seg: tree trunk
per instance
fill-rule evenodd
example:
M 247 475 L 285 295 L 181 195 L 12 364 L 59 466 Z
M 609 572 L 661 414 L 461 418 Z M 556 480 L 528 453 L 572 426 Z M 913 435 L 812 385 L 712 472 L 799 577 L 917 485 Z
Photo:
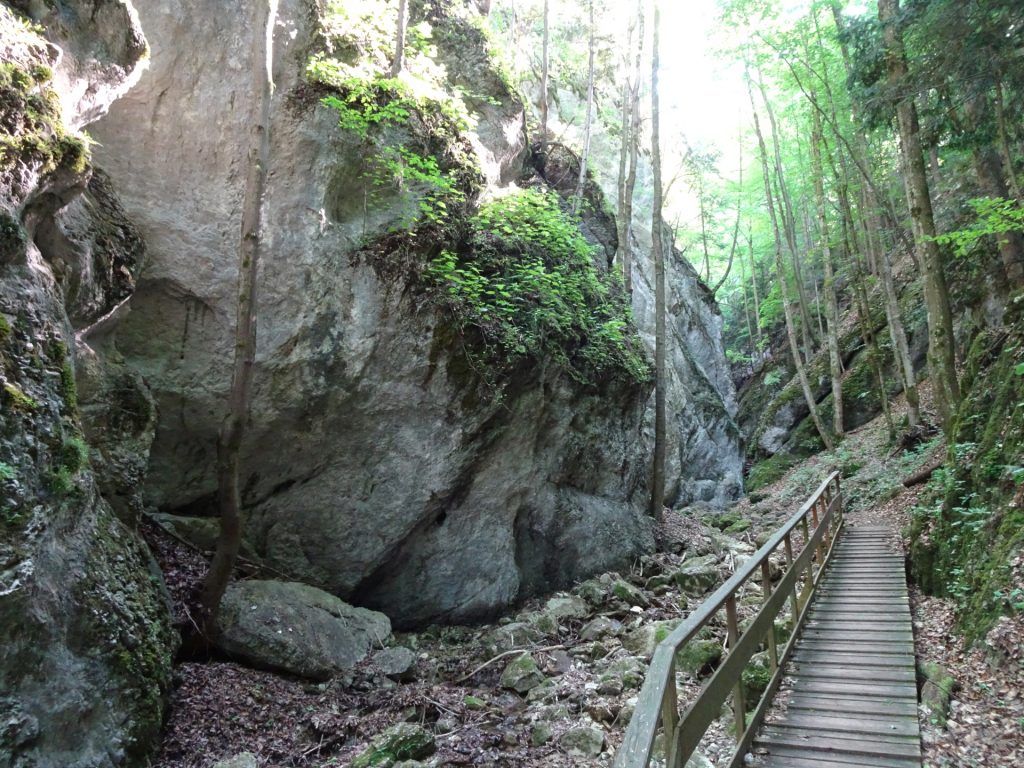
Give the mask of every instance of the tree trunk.
M 774 236 L 776 269 L 779 281 L 788 342 L 800 385 L 813 423 L 827 450 L 832 450 L 834 446 L 833 441 L 824 427 L 810 385 L 800 351 L 793 319 L 793 313 L 786 287 L 785 269 L 782 252 L 783 246 L 783 238 L 780 228 L 770 181 L 771 175 L 768 160 L 768 156 L 754 100 L 752 86 L 749 91 L 753 115 L 755 130 L 758 140 L 765 186 L 766 202 Z
M 929 348 L 928 357 L 936 407 L 946 435 L 950 434 L 954 412 L 960 400 L 960 389 L 957 377 L 955 344 L 949 298 L 941 257 L 934 238 L 936 233 L 915 105 L 909 95 L 903 94 L 897 100 L 896 113 L 900 137 L 900 150 L 903 161 L 906 193 L 911 216 L 915 243 L 924 278 L 924 290 L 929 330 Z M 884 32 L 888 81 L 895 92 L 900 93 L 907 85 L 908 71 L 901 33 L 898 24 L 899 0 L 878 0 L 879 19 Z
M 632 294 L 632 231 L 633 203 L 639 157 L 640 128 L 641 120 L 639 99 L 645 22 L 643 10 L 643 0 L 638 0 L 637 11 L 638 30 L 634 74 L 630 97 L 630 108 L 631 118 L 629 130 L 630 139 L 629 146 L 629 167 L 623 199 L 624 204 L 621 217 L 624 221 L 625 233 L 620 236 L 620 244 L 623 248 L 621 262 L 624 286 L 627 294 Z
M 397 78 L 404 68 L 404 53 L 408 20 L 408 0 L 399 0 L 398 16 L 396 37 L 395 54 L 390 73 L 391 78 Z
M 789 250 L 796 285 L 798 310 L 800 315 L 805 359 L 809 359 L 816 345 L 808 305 L 796 238 L 796 225 L 791 198 L 786 183 L 781 154 L 781 145 L 778 125 L 759 70 L 758 83 L 772 131 L 773 153 L 776 178 L 779 190 L 778 215 L 782 223 L 781 230 Z
M 651 96 L 652 114 L 652 155 L 654 194 L 652 220 L 652 233 L 655 276 L 656 349 L 655 353 L 656 371 L 655 394 L 655 437 L 651 513 L 658 522 L 663 520 L 666 473 L 666 420 L 666 303 L 662 208 L 662 179 L 660 137 L 659 71 L 660 17 L 659 0 L 654 0 Z
M 821 121 L 818 113 L 814 111 L 811 144 L 812 169 L 822 258 L 825 279 L 824 290 L 826 303 L 827 339 L 833 400 L 833 430 L 837 437 L 844 435 L 842 381 L 843 370 L 838 337 L 839 319 L 838 300 L 835 288 L 834 271 L 824 188 L 824 173 L 821 158 L 821 144 L 823 140 Z
M 212 638 L 222 598 L 229 582 L 240 548 L 243 520 L 239 487 L 239 455 L 249 408 L 255 356 L 257 301 L 256 290 L 261 247 L 262 203 L 270 152 L 270 109 L 273 92 L 272 71 L 274 18 L 272 9 L 277 4 L 259 1 L 255 9 L 253 47 L 253 95 L 255 104 L 243 202 L 239 253 L 237 318 L 235 334 L 235 355 L 228 415 L 219 435 L 217 469 L 221 528 L 216 549 L 204 582 L 201 604 L 202 612 L 200 630 L 204 638 Z
M 629 154 L 631 111 L 631 72 L 629 72 L 635 27 L 635 20 L 631 20 L 628 30 L 626 54 L 623 58 L 623 74 L 620 147 L 619 166 L 617 180 L 617 255 L 621 266 L 626 256 L 630 231 L 629 223 L 625 219 L 626 174 Z
M 975 145 L 972 149 L 972 159 L 981 190 L 989 197 L 1003 199 L 1010 195 L 1000 157 L 992 147 Z M 1019 286 L 1024 279 L 1024 237 L 1018 232 L 1003 232 L 996 235 L 996 241 L 1005 275 L 1006 282 L 999 280 L 993 281 L 1000 287 L 1010 291 L 1012 286 Z M 967 126 L 966 133 L 975 133 L 988 117 L 982 98 L 978 96 L 972 96 L 964 101 Z
M 550 32 L 549 9 L 549 0 L 544 0 L 543 9 L 542 67 L 540 105 L 541 117 L 541 125 L 540 130 L 542 162 L 546 162 L 548 141 L 548 86 L 550 61 L 549 54 Z
M 867 248 L 868 268 L 879 275 L 883 287 L 885 311 L 897 370 L 901 378 L 908 407 L 908 425 L 915 429 L 921 422 L 917 377 L 909 351 L 909 346 L 902 318 L 889 256 L 882 236 L 878 202 L 874 185 L 867 184 L 863 187 L 865 240 Z M 841 176 L 833 165 L 833 173 L 840 182 L 840 205 L 855 250 L 857 247 L 852 210 L 848 193 L 850 177 L 845 155 L 840 152 Z M 861 129 L 855 129 L 853 146 L 848 146 L 855 162 L 866 165 L 867 141 Z M 838 124 L 835 103 L 826 81 L 826 88 L 833 128 L 838 132 Z M 880 393 L 884 403 L 887 399 L 883 376 L 879 367 Z M 842 30 L 843 23 L 837 5 L 832 7 L 838 29 Z M 846 74 L 850 78 L 851 72 L 848 54 L 844 44 L 843 55 Z M 852 108 L 854 125 L 860 124 L 855 104 Z M 869 311 L 866 303 L 863 311 Z M 876 345 L 875 354 L 879 354 Z
M 1007 181 L 1015 199 L 1019 202 L 1024 202 L 1024 196 L 1019 185 L 1010 145 L 1005 110 L 1005 102 L 1001 75 L 997 73 L 995 85 L 995 107 L 1000 150 L 1002 161 L 1006 170 Z
M 584 130 L 584 140 L 580 160 L 579 176 L 573 199 L 572 208 L 573 214 L 578 216 L 585 188 L 588 159 L 590 150 L 594 101 L 595 55 L 596 44 L 595 39 L 594 8 L 593 0 L 589 2 L 589 22 L 590 26 L 587 101 L 587 107 Z
M 748 232 L 747 236 L 749 257 L 751 272 L 751 281 L 754 304 L 755 327 L 757 335 L 757 347 L 760 352 L 763 346 L 762 342 L 763 338 L 760 323 L 760 303 L 757 268 L 756 268 L 752 238 L 752 230 L 748 222 Z

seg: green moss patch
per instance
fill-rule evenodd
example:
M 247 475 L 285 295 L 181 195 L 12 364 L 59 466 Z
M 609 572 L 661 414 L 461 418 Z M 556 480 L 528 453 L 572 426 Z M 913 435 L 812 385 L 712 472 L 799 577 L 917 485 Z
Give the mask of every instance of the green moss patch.
M 912 523 L 911 569 L 915 579 L 929 592 L 953 597 L 958 604 L 960 626 L 972 640 L 983 636 L 1000 615 L 1024 612 L 1024 591 L 1014 577 L 1012 562 L 1024 549 L 1024 395 L 1024 332 L 998 329 L 978 334 L 969 355 L 962 386 L 964 397 L 955 419 L 945 468 L 936 472 L 930 485 L 931 498 L 916 509 Z
M 62 124 L 59 97 L 49 84 L 52 74 L 46 66 L 37 66 L 27 70 L 15 63 L 2 63 L 0 67 L 0 169 L 10 169 L 18 164 L 35 165 L 45 172 L 62 165 L 78 172 L 85 171 L 89 158 L 88 147 L 81 138 L 68 133 Z

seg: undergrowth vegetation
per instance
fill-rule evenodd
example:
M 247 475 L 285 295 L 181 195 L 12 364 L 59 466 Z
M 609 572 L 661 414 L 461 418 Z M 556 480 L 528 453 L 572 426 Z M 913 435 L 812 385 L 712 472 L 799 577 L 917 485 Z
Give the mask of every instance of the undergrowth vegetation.
M 398 78 L 388 76 L 390 58 L 393 54 L 393 28 L 387 14 L 380 14 L 379 3 L 333 1 L 328 4 L 321 22 L 326 50 L 313 54 L 305 67 L 307 80 L 330 91 L 320 102 L 338 113 L 340 129 L 361 142 L 364 162 L 361 179 L 372 190 L 367 200 L 374 202 L 386 188 L 413 187 L 420 197 L 415 210 L 401 222 L 400 229 L 414 229 L 418 224 L 448 225 L 452 206 L 464 202 L 477 183 L 477 165 L 462 136 L 474 121 L 460 92 L 445 89 L 445 69 L 436 64 L 430 23 L 424 22 L 410 27 L 405 68 Z
M 430 264 L 427 277 L 444 289 L 447 303 L 461 328 L 472 326 L 481 332 L 490 360 L 513 362 L 520 357 L 549 357 L 558 361 L 579 381 L 594 383 L 605 375 L 623 371 L 637 381 L 647 381 L 652 373 L 634 328 L 624 291 L 614 278 L 600 274 L 594 264 L 594 250 L 583 237 L 575 220 L 564 210 L 557 194 L 530 189 L 485 203 L 470 223 L 469 235 L 456 249 L 445 249 Z
M 13 62 L 0 63 L 0 171 L 12 168 L 18 163 L 37 166 L 44 173 L 63 165 L 78 173 L 85 170 L 89 157 L 88 147 L 83 139 L 67 132 L 61 119 L 60 102 L 50 83 L 53 74 L 48 66 L 38 65 L 26 69 Z

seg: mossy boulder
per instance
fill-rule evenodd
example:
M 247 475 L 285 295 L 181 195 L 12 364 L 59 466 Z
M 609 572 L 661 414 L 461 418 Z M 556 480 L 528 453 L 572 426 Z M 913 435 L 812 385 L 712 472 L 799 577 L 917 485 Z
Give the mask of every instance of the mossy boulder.
M 712 554 L 689 558 L 684 561 L 673 576 L 680 590 L 685 593 L 692 595 L 699 595 L 711 590 L 719 583 L 721 576 L 718 566 L 718 558 Z
M 524 694 L 546 681 L 546 677 L 530 654 L 523 654 L 512 661 L 506 666 L 500 677 L 500 686 Z
M 931 721 L 940 726 L 945 726 L 949 713 L 952 696 L 958 686 L 957 682 L 948 669 L 934 662 L 920 661 L 917 668 L 920 702 L 929 709 Z
M 374 738 L 370 747 L 356 758 L 351 764 L 352 768 L 384 768 L 398 761 L 424 759 L 433 754 L 436 749 L 436 741 L 434 735 L 426 729 L 413 723 L 401 723 L 388 729 Z
M 741 676 L 741 681 L 745 700 L 748 710 L 753 709 L 769 685 L 772 674 L 768 652 L 762 652 L 753 656 L 744 669 Z
M 723 650 L 721 642 L 715 639 L 709 628 L 705 627 L 699 631 L 697 635 L 679 649 L 676 654 L 676 662 L 678 670 L 692 677 L 699 677 L 715 668 L 723 656 Z

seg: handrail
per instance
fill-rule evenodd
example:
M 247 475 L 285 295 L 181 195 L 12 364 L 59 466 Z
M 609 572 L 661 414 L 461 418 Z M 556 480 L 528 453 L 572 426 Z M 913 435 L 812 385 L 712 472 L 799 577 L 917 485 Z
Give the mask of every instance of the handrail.
M 666 768 L 681 768 L 696 749 L 706 729 L 717 716 L 722 705 L 732 692 L 737 744 L 730 766 L 742 766 L 744 754 L 781 680 L 781 668 L 792 649 L 818 580 L 832 553 L 843 524 L 839 472 L 833 472 L 786 523 L 718 589 L 657 646 L 621 747 L 615 755 L 613 768 L 644 768 L 650 763 L 658 730 L 665 732 Z M 675 669 L 676 653 L 725 606 L 729 652 L 683 716 L 679 716 Z M 768 646 L 772 676 L 748 726 L 741 684 L 742 671 L 764 641 Z M 763 605 L 742 635 L 738 631 L 736 593 L 759 569 L 763 594 Z M 774 622 L 788 600 L 793 616 L 793 628 L 781 655 L 777 646 Z M 770 577 L 769 558 L 783 544 L 788 567 L 773 591 Z M 800 526 L 804 546 L 795 557 L 793 551 L 793 531 Z M 797 592 L 798 579 L 806 571 L 803 588 Z

